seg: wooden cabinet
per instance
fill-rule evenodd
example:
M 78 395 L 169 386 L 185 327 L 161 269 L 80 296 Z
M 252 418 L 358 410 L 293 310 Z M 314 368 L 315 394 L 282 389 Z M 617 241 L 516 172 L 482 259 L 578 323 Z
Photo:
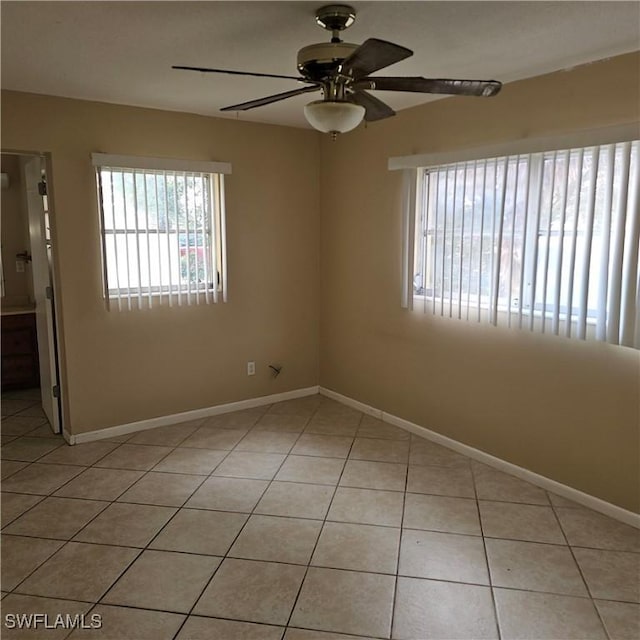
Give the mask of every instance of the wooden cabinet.
M 39 386 L 39 365 L 35 313 L 24 313 L 13 315 L 3 315 L 1 319 L 1 364 L 2 390 L 29 388 Z

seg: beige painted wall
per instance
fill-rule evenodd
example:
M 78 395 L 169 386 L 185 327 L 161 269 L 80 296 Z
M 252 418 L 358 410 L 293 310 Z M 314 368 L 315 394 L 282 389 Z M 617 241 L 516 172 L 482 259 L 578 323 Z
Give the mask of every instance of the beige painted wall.
M 500 96 L 491 99 L 451 98 L 402 112 L 394 118 L 340 137 L 336 143 L 322 139 L 321 309 L 321 381 L 322 385 L 623 507 L 637 511 L 640 503 L 639 430 L 640 359 L 637 351 L 609 345 L 581 342 L 427 316 L 400 309 L 401 255 L 401 173 L 387 171 L 388 157 L 472 147 L 639 121 L 639 56 L 634 54 L 506 86 Z
M 51 152 L 54 217 L 54 245 L 65 352 L 65 388 L 67 428 L 74 433 L 310 386 L 318 382 L 319 190 L 319 144 L 316 132 L 144 109 L 9 92 L 2 94 L 2 149 Z M 89 154 L 97 152 L 232 162 L 233 174 L 226 180 L 229 301 L 225 304 L 134 312 L 107 312 L 102 296 L 100 253 L 95 181 Z M 285 366 L 278 379 L 272 379 L 267 364 L 275 361 Z M 246 361 L 255 359 L 258 373 L 252 378 L 246 375 Z
M 30 246 L 24 187 L 19 157 L 5 154 L 1 154 L 1 171 L 9 176 L 9 188 L 1 190 L 1 236 L 3 271 L 5 290 L 5 295 L 1 302 L 3 308 L 27 305 L 32 301 L 33 291 L 31 269 L 30 263 L 21 261 L 24 266 L 24 271 L 18 272 L 16 268 L 16 254 L 26 251 L 30 253 Z

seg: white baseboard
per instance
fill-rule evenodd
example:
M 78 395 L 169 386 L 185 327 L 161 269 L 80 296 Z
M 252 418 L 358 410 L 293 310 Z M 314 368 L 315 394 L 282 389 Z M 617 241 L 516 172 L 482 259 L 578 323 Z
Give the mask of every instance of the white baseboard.
M 305 388 L 264 396 L 178 413 L 86 432 L 73 435 L 64 432 L 65 439 L 71 444 L 79 444 L 127 434 L 158 427 L 171 425 L 209 417 L 222 414 L 312 395 L 319 393 L 319 386 Z
M 340 394 L 332 390 L 321 387 L 319 389 L 319 393 L 336 401 L 356 409 L 361 412 L 370 415 L 375 418 L 382 419 L 383 412 L 370 406 Z
M 622 522 L 640 529 L 640 515 L 608 502 L 514 464 L 421 426 L 355 400 L 324 387 L 320 387 L 319 392 L 323 395 L 410 432 L 516 477 Z

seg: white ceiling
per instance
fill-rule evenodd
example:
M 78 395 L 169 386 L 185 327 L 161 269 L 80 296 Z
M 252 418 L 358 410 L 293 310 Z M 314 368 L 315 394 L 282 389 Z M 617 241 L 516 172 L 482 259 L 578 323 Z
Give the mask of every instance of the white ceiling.
M 172 64 L 296 75 L 296 55 L 299 48 L 315 42 L 326 42 L 331 35 L 314 24 L 315 8 L 328 3 L 321 0 L 306 2 L 293 1 L 213 2 L 1 2 L 1 86 L 7 89 L 296 126 L 307 126 L 302 113 L 303 105 L 316 97 L 306 95 L 238 114 L 218 112 L 221 107 L 299 87 L 295 81 L 207 74 L 172 70 Z M 378 75 L 413 75 L 470 79 L 497 79 L 505 83 L 570 67 L 640 49 L 640 2 L 514 2 L 449 2 L 411 1 L 350 2 L 357 10 L 356 24 L 345 33 L 345 41 L 360 43 L 370 36 L 388 40 L 412 49 L 416 55 L 382 71 Z M 434 99 L 423 95 L 382 92 L 376 94 L 397 110 Z

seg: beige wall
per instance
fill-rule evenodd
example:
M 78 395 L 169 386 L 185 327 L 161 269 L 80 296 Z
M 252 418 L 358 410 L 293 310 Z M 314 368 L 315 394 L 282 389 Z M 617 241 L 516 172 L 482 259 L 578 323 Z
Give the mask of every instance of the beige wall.
M 19 156 L 1 154 L 1 171 L 9 176 L 9 188 L 1 190 L 1 235 L 3 271 L 5 290 L 5 295 L 1 303 L 3 308 L 27 305 L 32 301 L 32 287 L 31 265 L 22 261 L 25 270 L 19 273 L 16 269 L 16 254 L 24 252 L 30 252 L 30 246 L 24 187 Z
M 51 152 L 55 255 L 65 351 L 67 428 L 74 433 L 315 385 L 318 381 L 319 175 L 319 141 L 315 132 L 190 115 L 17 93 L 5 92 L 2 96 L 2 149 Z M 137 313 L 106 311 L 102 295 L 99 235 L 95 182 L 89 154 L 97 152 L 232 162 L 233 174 L 226 180 L 229 303 L 210 306 L 154 309 Z M 285 366 L 277 380 L 272 378 L 267 364 L 275 361 Z M 253 378 L 246 375 L 246 361 L 256 360 L 257 372 Z
M 453 98 L 408 110 L 390 119 L 322 144 L 321 305 L 321 385 L 424 426 L 563 483 L 629 509 L 638 510 L 640 500 L 639 443 L 639 352 L 609 345 L 581 342 L 427 316 L 400 309 L 401 255 L 401 175 L 387 170 L 388 157 L 471 147 L 632 122 L 639 120 L 639 56 L 634 54 L 506 86 L 500 96 L 491 99 Z

